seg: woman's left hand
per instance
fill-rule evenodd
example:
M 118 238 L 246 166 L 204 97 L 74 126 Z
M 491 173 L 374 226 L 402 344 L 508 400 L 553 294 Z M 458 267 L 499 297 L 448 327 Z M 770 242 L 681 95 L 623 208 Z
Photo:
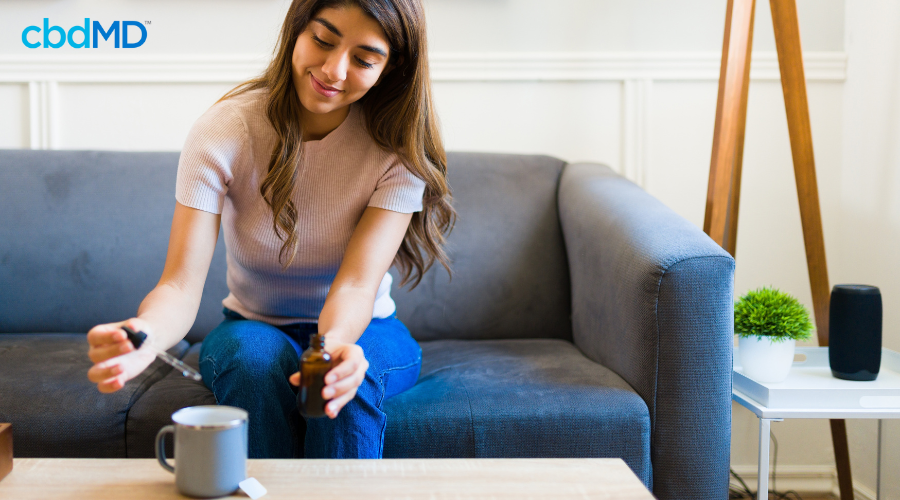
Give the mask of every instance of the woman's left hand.
M 332 368 L 325 376 L 325 386 L 322 392 L 322 397 L 326 400 L 330 400 L 326 405 L 326 415 L 332 419 L 336 418 L 340 410 L 355 397 L 358 388 L 364 379 L 369 364 L 364 355 L 362 348 L 356 344 L 336 342 L 328 342 L 325 349 L 332 357 Z M 300 382 L 300 373 L 296 372 L 288 379 L 292 385 L 299 386 Z

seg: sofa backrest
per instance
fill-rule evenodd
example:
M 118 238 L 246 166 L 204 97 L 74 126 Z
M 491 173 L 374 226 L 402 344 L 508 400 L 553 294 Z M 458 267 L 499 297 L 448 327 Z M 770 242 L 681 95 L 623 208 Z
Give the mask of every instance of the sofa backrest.
M 87 332 L 93 325 L 123 320 L 134 316 L 141 301 L 157 284 L 164 266 L 175 201 L 174 193 L 178 153 L 157 153 L 7 150 L 0 153 L 0 332 Z M 227 295 L 224 246 L 220 237 L 198 317 L 188 337 L 196 340 L 221 322 L 221 300 Z
M 0 150 L 0 333 L 61 332 L 87 332 L 93 325 L 132 318 L 144 297 L 157 284 L 164 265 L 175 201 L 174 192 L 178 153 Z M 571 338 L 569 279 L 555 196 L 564 162 L 548 157 L 457 153 L 449 155 L 449 174 L 459 218 L 446 246 L 454 271 L 452 282 L 441 265 L 434 265 L 415 290 L 399 289 L 396 279 L 393 292 L 399 315 L 417 339 L 458 338 Z M 187 339 L 198 341 L 221 321 L 221 300 L 227 295 L 225 253 L 220 234 L 197 319 Z
M 449 153 L 448 158 L 448 175 L 459 220 L 447 240 L 446 250 L 452 261 L 452 280 L 440 264 L 435 264 L 414 290 L 399 289 L 396 271 L 392 295 L 397 304 L 398 315 L 418 340 L 446 339 L 553 338 L 571 339 L 571 308 L 569 272 L 558 212 L 557 193 L 564 162 L 547 156 L 474 153 Z

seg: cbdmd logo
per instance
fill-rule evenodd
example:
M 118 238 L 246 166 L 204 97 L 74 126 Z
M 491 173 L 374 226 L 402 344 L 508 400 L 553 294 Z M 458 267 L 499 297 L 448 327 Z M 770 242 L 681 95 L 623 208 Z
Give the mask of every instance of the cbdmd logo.
M 36 26 L 28 26 L 22 33 L 22 41 L 25 46 L 32 49 L 40 47 L 58 49 L 67 43 L 73 48 L 98 48 L 98 44 L 102 39 L 106 45 L 113 42 L 115 48 L 136 48 L 142 46 L 147 38 L 147 30 L 144 25 L 151 22 L 142 23 L 135 21 L 114 21 L 106 30 L 99 21 L 92 21 L 85 17 L 83 26 L 74 26 L 66 32 L 61 26 L 51 26 L 48 18 L 43 18 L 43 28 Z M 129 35 L 133 37 L 137 35 L 135 28 L 140 31 L 140 39 L 135 42 Z

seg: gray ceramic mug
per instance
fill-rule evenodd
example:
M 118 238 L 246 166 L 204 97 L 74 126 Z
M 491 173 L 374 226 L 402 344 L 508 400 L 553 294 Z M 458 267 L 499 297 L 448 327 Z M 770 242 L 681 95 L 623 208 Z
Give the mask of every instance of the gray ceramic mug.
M 238 484 L 246 478 L 246 468 L 248 444 L 247 424 L 249 415 L 243 409 L 227 406 L 195 406 L 182 409 L 172 415 L 173 425 L 164 426 L 156 436 L 156 456 L 161 466 L 174 474 L 177 489 L 183 494 L 195 497 L 219 497 L 231 494 L 239 488 Z M 176 468 L 169 464 L 165 456 L 165 435 L 174 433 Z

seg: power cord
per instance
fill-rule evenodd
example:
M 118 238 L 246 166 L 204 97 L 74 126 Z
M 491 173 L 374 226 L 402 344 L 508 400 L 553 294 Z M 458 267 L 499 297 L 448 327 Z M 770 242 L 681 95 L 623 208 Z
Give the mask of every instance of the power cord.
M 771 438 L 773 445 L 774 451 L 772 475 L 772 488 L 768 492 L 766 500 L 802 500 L 802 497 L 795 490 L 790 490 L 780 493 L 776 489 L 778 444 L 773 432 Z M 741 488 L 729 483 L 729 500 L 760 500 L 757 495 L 751 491 L 744 480 L 732 469 L 730 469 L 730 475 L 736 479 L 740 484 Z

